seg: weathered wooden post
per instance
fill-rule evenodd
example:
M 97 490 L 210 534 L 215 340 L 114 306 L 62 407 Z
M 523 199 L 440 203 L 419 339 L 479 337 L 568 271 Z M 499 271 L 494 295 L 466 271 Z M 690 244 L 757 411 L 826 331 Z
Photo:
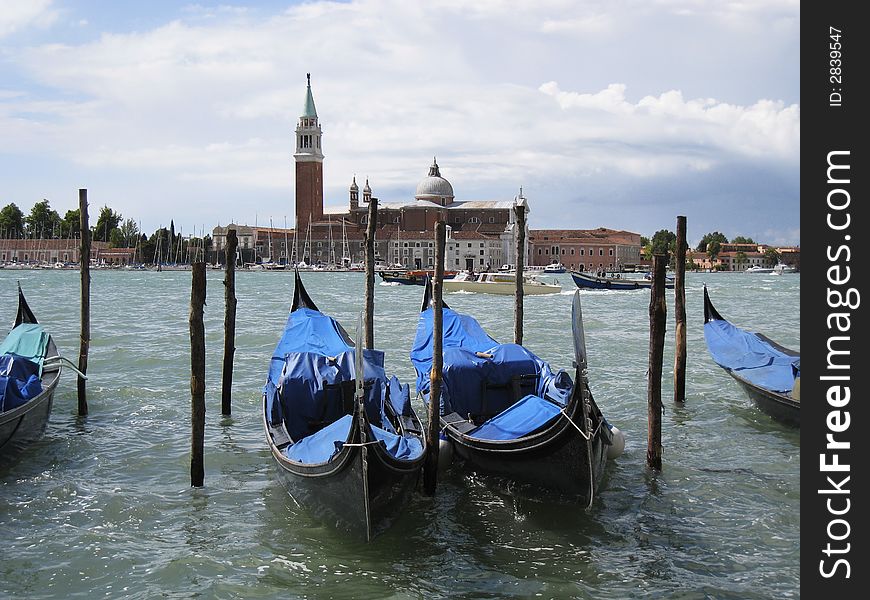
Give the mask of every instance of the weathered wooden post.
M 675 331 L 674 400 L 679 403 L 685 402 L 685 384 L 686 378 L 687 344 L 685 297 L 685 288 L 686 238 L 686 216 L 677 216 L 677 223 L 675 263 L 675 318 L 676 322 Z
M 365 299 L 365 348 L 374 349 L 374 327 L 373 323 L 374 307 L 374 284 L 375 244 L 375 235 L 377 224 L 377 215 L 378 199 L 372 197 L 369 203 L 367 227 L 365 237 L 365 270 L 366 276 Z
M 222 371 L 222 414 L 228 417 L 231 413 L 232 384 L 233 374 L 233 360 L 235 348 L 234 343 L 236 321 L 237 301 L 235 294 L 235 259 L 238 243 L 237 233 L 235 229 L 228 229 L 226 237 L 226 263 L 224 283 L 225 291 L 224 349 Z
M 517 232 L 516 247 L 516 281 L 514 330 L 515 328 L 514 341 L 517 344 L 522 344 L 523 340 L 523 299 L 524 295 L 523 284 L 523 273 L 525 265 L 525 241 L 526 219 L 526 205 L 525 200 L 520 193 L 520 199 L 515 206 Z
M 648 467 L 658 470 L 662 468 L 661 420 L 662 409 L 661 392 L 662 365 L 666 322 L 665 283 L 665 274 L 667 262 L 667 256 L 657 253 L 653 258 L 653 276 L 649 306 L 650 328 L 648 381 L 648 438 L 647 461 Z
M 81 315 L 80 348 L 78 366 L 80 373 L 86 375 L 87 371 L 88 356 L 90 339 L 90 275 L 89 270 L 91 239 L 91 234 L 88 221 L 87 189 L 79 189 L 80 230 L 81 236 L 80 261 L 81 281 Z M 86 379 L 79 374 L 77 381 L 78 413 L 82 417 L 88 415 L 88 407 L 86 393 Z
M 206 297 L 206 271 L 204 262 L 197 262 L 192 265 L 192 284 L 189 321 L 191 352 L 191 378 L 190 382 L 192 403 L 191 408 L 192 429 L 191 444 L 191 461 L 190 465 L 191 487 L 201 487 L 204 483 L 204 453 L 205 403 L 205 334 L 203 320 L 203 314 Z
M 424 492 L 429 495 L 434 495 L 436 489 L 439 451 L 440 443 L 439 437 L 440 429 L 440 402 L 443 364 L 443 299 L 444 259 L 446 240 L 446 225 L 444 221 L 437 221 L 435 225 L 435 268 L 432 293 L 433 293 L 433 361 L 430 376 L 430 394 L 427 415 L 427 430 L 426 434 L 427 450 L 427 455 L 424 467 Z

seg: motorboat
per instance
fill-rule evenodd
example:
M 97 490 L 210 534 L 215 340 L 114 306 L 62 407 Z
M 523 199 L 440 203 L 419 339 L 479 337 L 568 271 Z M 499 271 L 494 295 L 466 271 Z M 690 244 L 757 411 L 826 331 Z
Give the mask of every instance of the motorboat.
M 460 292 L 458 291 L 512 295 L 516 293 L 516 273 L 506 272 L 484 272 L 476 274 L 466 271 L 457 274 L 451 279 L 444 279 L 442 288 L 447 292 Z M 560 293 L 563 289 L 559 283 L 546 283 L 539 280 L 536 276 L 529 274 L 523 274 L 523 294 L 528 295 L 534 295 Z

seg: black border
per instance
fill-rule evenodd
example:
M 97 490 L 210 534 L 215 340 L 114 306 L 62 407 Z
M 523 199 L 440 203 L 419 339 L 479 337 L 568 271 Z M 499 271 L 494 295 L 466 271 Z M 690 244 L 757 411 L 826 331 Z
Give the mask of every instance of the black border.
M 867 353 L 859 351 L 867 334 L 863 303 L 870 301 L 864 282 L 866 236 L 862 236 L 866 199 L 867 160 L 862 133 L 867 136 L 870 107 L 862 80 L 867 76 L 866 48 L 870 25 L 859 17 L 861 2 L 803 2 L 801 20 L 801 238 L 801 312 L 802 386 L 801 432 L 801 590 L 806 598 L 866 598 L 868 573 L 866 545 L 870 539 L 866 526 L 867 494 L 858 490 L 867 487 L 865 461 L 868 446 L 860 442 L 870 434 L 866 405 L 870 400 L 866 398 L 862 365 Z M 828 247 L 835 249 L 845 243 L 851 246 L 851 261 L 836 261 L 851 268 L 851 280 L 839 289 L 854 287 L 861 293 L 861 306 L 851 311 L 850 350 L 852 401 L 844 409 L 850 412 L 851 426 L 836 438 L 851 442 L 851 450 L 840 453 L 840 462 L 850 464 L 850 511 L 843 517 L 850 522 L 850 537 L 838 543 L 851 543 L 849 554 L 839 555 L 850 562 L 850 578 L 844 578 L 845 568 L 838 569 L 834 577 L 824 578 L 819 571 L 822 558 L 829 567 L 833 562 L 823 552 L 829 540 L 826 529 L 831 518 L 824 501 L 830 497 L 818 491 L 830 487 L 820 469 L 820 456 L 825 450 L 829 406 L 825 395 L 830 383 L 819 380 L 826 370 L 828 335 L 827 318 L 832 311 L 827 301 L 829 259 Z M 849 149 L 851 207 L 849 231 L 835 231 L 827 226 L 827 194 L 833 187 L 827 183 L 828 152 Z M 842 83 L 830 82 L 830 26 L 842 30 Z M 842 106 L 831 106 L 831 91 L 842 93 Z

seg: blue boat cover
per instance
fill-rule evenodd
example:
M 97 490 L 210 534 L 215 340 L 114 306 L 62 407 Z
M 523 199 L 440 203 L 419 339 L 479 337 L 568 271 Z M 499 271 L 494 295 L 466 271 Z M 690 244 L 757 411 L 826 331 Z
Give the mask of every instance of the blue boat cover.
M 499 344 L 484 332 L 475 319 L 445 308 L 443 312 L 444 331 L 443 354 L 443 382 L 440 411 L 444 415 L 455 412 L 465 417 L 469 415 L 495 415 L 510 407 L 516 401 L 514 384 L 517 378 L 523 376 L 537 397 L 548 398 L 562 406 L 566 405 L 574 386 L 569 375 L 562 370 L 554 373 L 547 363 L 522 346 L 514 344 Z M 417 372 L 417 390 L 427 396 L 432 360 L 432 308 L 421 312 L 414 344 L 410 356 Z
M 285 451 L 285 455 L 292 461 L 307 464 L 316 464 L 326 462 L 341 450 L 344 444 L 349 438 L 353 419 L 351 415 L 345 415 L 328 426 L 290 446 Z M 399 460 L 413 460 L 422 455 L 423 449 L 421 441 L 414 437 L 403 437 L 380 428 L 372 426 L 372 430 L 377 440 L 381 441 L 392 456 Z
M 294 443 L 285 450 L 285 455 L 293 461 L 309 464 L 326 462 L 339 450 L 349 437 L 355 400 L 355 347 L 335 319 L 314 310 L 301 308 L 290 313 L 283 335 L 272 356 L 268 380 L 264 388 L 267 416 L 271 425 L 276 426 L 283 422 Z M 387 378 L 384 368 L 384 352 L 376 350 L 363 350 L 365 392 L 364 405 L 367 418 L 377 439 L 383 441 L 389 453 L 399 460 L 412 460 L 421 455 L 423 450 L 421 441 L 413 437 L 403 437 L 396 434 L 385 413 L 385 404 L 388 400 L 399 415 L 412 415 L 409 386 L 401 384 L 395 376 Z
M 2 354 L 0 358 L 0 412 L 11 410 L 22 405 L 42 392 L 42 387 L 39 375 L 39 365 L 29 359 L 13 354 Z
M 560 413 L 560 409 L 553 403 L 533 395 L 527 395 L 515 404 L 468 433 L 469 437 L 496 441 L 517 439 L 526 436 L 552 422 Z
M 46 351 L 49 339 L 49 335 L 39 323 L 21 323 L 12 329 L 0 345 L 0 355 L 7 354 L 14 354 L 35 362 L 41 367 L 46 355 Z
M 796 377 L 800 375 L 800 357 L 786 354 L 755 334 L 739 328 L 724 320 L 715 319 L 707 322 L 703 328 L 708 349 L 714 361 L 722 367 L 751 382 L 765 389 L 777 392 L 790 392 L 793 388 Z
M 353 419 L 352 415 L 345 415 L 319 431 L 302 439 L 288 447 L 284 452 L 289 459 L 299 463 L 312 464 L 327 462 L 333 455 L 337 453 L 348 439 Z

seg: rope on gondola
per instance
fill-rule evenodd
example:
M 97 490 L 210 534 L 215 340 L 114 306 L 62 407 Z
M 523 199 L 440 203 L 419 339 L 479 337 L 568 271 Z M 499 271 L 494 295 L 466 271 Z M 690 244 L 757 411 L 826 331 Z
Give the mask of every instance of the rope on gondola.
M 601 426 L 602 422 L 600 420 L 595 430 L 591 435 L 588 435 L 582 431 L 582 429 L 569 417 L 564 408 L 560 409 L 560 413 L 567 419 L 569 423 L 575 427 L 580 434 L 585 440 L 589 441 L 594 438 L 597 434 Z
M 373 440 L 369 441 L 360 443 L 346 443 L 342 444 L 342 447 L 359 447 L 377 444 L 381 442 L 381 440 Z

